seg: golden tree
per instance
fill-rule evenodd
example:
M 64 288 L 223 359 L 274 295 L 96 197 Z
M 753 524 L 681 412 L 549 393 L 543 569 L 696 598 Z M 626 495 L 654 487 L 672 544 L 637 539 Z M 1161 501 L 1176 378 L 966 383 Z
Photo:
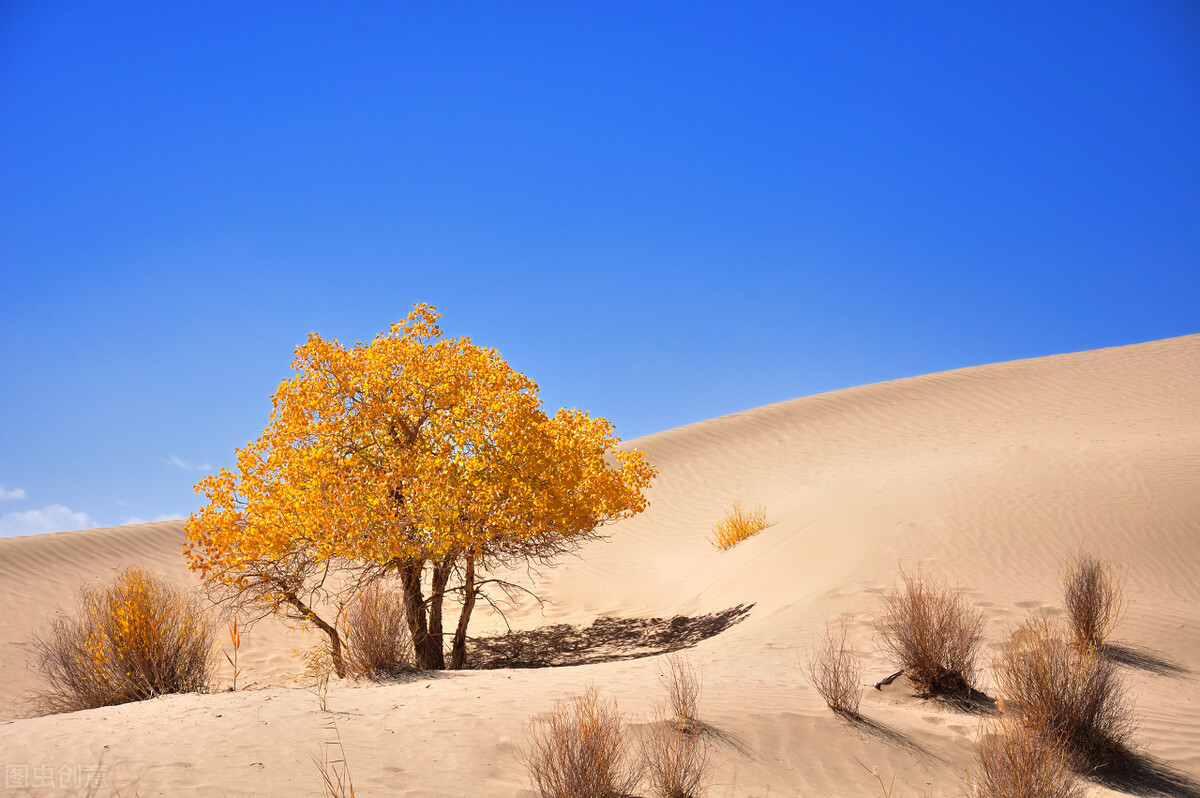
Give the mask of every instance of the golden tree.
M 550 417 L 543 411 L 535 383 L 507 365 L 496 351 L 474 345 L 469 338 L 444 338 L 433 307 L 418 304 L 406 319 L 368 343 L 348 348 L 313 333 L 295 352 L 294 375 L 276 390 L 269 424 L 261 436 L 237 451 L 237 466 L 204 478 L 197 487 L 209 503 L 187 522 L 189 565 L 233 605 L 291 617 L 326 633 L 335 669 L 343 671 L 339 617 L 347 599 L 365 583 L 391 573 L 398 574 L 418 666 L 444 668 L 443 602 L 447 595 L 458 594 L 462 607 L 451 642 L 451 668 L 464 666 L 467 628 L 476 600 L 493 580 L 485 575 L 496 567 L 526 561 L 546 562 L 596 536 L 601 525 L 637 514 L 647 507 L 643 492 L 657 472 L 638 451 L 621 451 L 611 423 L 576 410 L 562 410 Z

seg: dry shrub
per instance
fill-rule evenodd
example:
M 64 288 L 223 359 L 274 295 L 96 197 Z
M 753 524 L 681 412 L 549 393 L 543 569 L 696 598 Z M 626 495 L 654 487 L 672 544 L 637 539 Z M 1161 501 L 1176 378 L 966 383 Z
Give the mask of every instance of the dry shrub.
M 849 640 L 848 624 L 844 620 L 836 625 L 827 623 L 824 637 L 810 650 L 806 678 L 820 694 L 833 711 L 851 717 L 857 717 L 861 694 L 860 690 L 861 672 L 859 661 L 860 654 Z
M 706 735 L 698 729 L 681 726 L 674 715 L 658 718 L 640 742 L 641 759 L 653 794 L 659 798 L 697 798 L 705 794 L 710 780 L 710 749 Z
M 129 567 L 105 587 L 81 587 L 75 616 L 57 616 L 47 634 L 34 636 L 31 643 L 46 686 L 36 699 L 42 712 L 64 712 L 126 703 L 169 693 L 204 692 L 210 687 L 215 669 L 214 631 L 200 598 L 183 587 L 155 577 L 138 567 Z
M 666 669 L 660 669 L 660 680 L 667 692 L 669 715 L 673 723 L 680 729 L 687 731 L 693 731 L 699 728 L 697 708 L 702 686 L 702 680 L 698 671 L 684 654 L 672 653 L 666 657 Z
M 1044 725 L 1037 723 L 1025 723 L 1011 716 L 1004 716 L 975 745 L 976 765 L 971 777 L 972 795 L 976 798 L 1084 798 L 1086 793 L 1079 779 L 1072 771 L 1067 751 L 1061 741 Z
M 1124 608 L 1122 579 L 1114 567 L 1083 551 L 1067 564 L 1063 578 L 1063 596 L 1077 644 L 1081 647 L 1102 647 L 1122 616 Z
M 1074 645 L 1060 625 L 1044 615 L 1034 615 L 1014 631 L 1008 648 L 993 665 L 1005 710 L 1023 718 L 1028 725 L 1044 727 L 1054 737 L 1063 741 L 1071 753 L 1079 757 L 1081 765 L 1102 765 L 1108 755 L 1123 749 L 1133 732 L 1133 721 L 1117 665 L 1094 648 L 1080 648 Z
M 1111 754 L 1124 748 L 1133 732 L 1134 721 L 1124 694 L 1124 686 L 1116 664 L 1094 648 L 1075 647 L 1061 626 L 1046 616 L 1031 616 L 1015 630 L 1008 648 L 993 665 L 1005 709 L 1025 719 L 1026 725 L 1043 726 L 1086 764 L 1101 764 Z
M 875 621 L 884 650 L 914 683 L 923 696 L 956 696 L 968 698 L 973 687 L 977 652 L 982 638 L 984 619 L 983 613 L 971 607 L 965 596 L 923 576 L 919 571 L 914 575 L 902 571 L 902 586 L 895 587 L 884 596 L 882 608 Z
M 702 687 L 702 678 L 685 654 L 673 653 L 666 658 L 666 668 L 660 668 L 660 680 L 667 692 L 667 700 L 647 734 L 640 739 L 641 759 L 654 795 L 660 798 L 698 798 L 708 788 L 710 751 L 703 724 L 698 720 L 698 703 Z
M 533 791 L 543 798 L 622 798 L 628 795 L 638 783 L 640 774 L 636 763 L 629 755 L 622 718 L 615 703 L 602 702 L 594 688 L 590 688 L 583 694 L 557 703 L 548 717 L 531 728 L 528 746 L 522 753 Z
M 756 506 L 748 510 L 744 508 L 740 502 L 734 502 L 723 518 L 713 529 L 714 537 L 707 540 L 721 550 L 727 549 L 768 527 L 771 523 L 765 509 L 760 506 Z
M 366 678 L 380 678 L 410 670 L 414 667 L 412 648 L 400 593 L 373 582 L 358 592 L 347 608 L 346 615 L 347 621 L 345 662 L 349 673 Z

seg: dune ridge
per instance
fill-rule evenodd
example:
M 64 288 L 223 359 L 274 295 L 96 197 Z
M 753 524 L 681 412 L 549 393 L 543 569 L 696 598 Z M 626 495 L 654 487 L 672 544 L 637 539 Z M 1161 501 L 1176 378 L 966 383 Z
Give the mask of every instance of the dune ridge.
M 897 795 L 957 795 L 981 718 L 911 696 L 901 680 L 880 692 L 866 687 L 861 709 L 868 723 L 850 725 L 833 716 L 800 675 L 803 651 L 828 618 L 844 616 L 863 651 L 864 681 L 871 682 L 893 670 L 872 646 L 871 612 L 902 566 L 924 568 L 962 586 L 987 614 L 985 661 L 1031 608 L 1058 612 L 1060 564 L 1081 546 L 1122 566 L 1132 604 L 1115 636 L 1140 724 L 1136 740 L 1145 758 L 1133 784 L 1092 784 L 1089 793 L 1200 796 L 1200 334 L 1149 343 L 962 369 L 796 399 L 631 440 L 660 470 L 645 514 L 607 529 L 608 538 L 538 575 L 535 587 L 549 604 L 521 603 L 508 619 L 517 630 L 564 623 L 588 626 L 600 616 L 627 618 L 698 616 L 753 604 L 747 616 L 687 651 L 704 675 L 701 716 L 721 732 L 712 795 L 878 795 L 878 785 L 863 765 L 896 775 Z M 244 634 L 245 691 L 183 696 L 54 717 L 24 718 L 21 698 L 37 685 L 20 644 L 72 598 L 80 580 L 104 578 L 130 562 L 193 584 L 182 557 L 182 522 L 163 522 L 0 540 L 0 754 L 4 764 L 101 766 L 109 785 L 142 795 L 320 795 L 319 779 L 311 760 L 329 717 L 308 690 L 296 689 L 299 660 L 290 652 L 310 640 L 270 618 Z M 660 694 L 657 656 L 558 668 L 455 672 L 379 686 L 336 684 L 328 695 L 361 793 L 409 796 L 526 795 L 516 752 L 530 717 L 589 684 L 617 700 L 636 725 L 646 721 Z M 704 538 L 734 499 L 767 507 L 774 524 L 728 551 L 716 551 Z M 500 633 L 504 622 L 481 613 L 472 635 Z M 995 693 L 991 675 L 983 672 L 984 691 Z M 51 786 L 38 795 L 73 794 Z

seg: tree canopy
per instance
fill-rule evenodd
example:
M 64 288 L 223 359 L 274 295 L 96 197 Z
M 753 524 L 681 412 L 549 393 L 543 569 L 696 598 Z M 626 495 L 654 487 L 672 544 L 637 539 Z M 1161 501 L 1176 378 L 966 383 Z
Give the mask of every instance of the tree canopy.
M 261 436 L 236 452 L 236 466 L 206 477 L 196 486 L 209 502 L 186 522 L 188 565 L 231 602 L 285 615 L 319 628 L 329 636 L 334 665 L 341 672 L 339 613 L 346 599 L 365 582 L 393 574 L 399 578 L 418 666 L 445 667 L 442 622 L 443 599 L 455 593 L 462 607 L 451 645 L 451 667 L 463 667 L 467 626 L 476 599 L 489 580 L 479 578 L 487 570 L 528 560 L 545 562 L 596 536 L 601 525 L 642 512 L 648 506 L 643 493 L 657 472 L 638 451 L 621 450 L 611 423 L 574 409 L 545 414 L 534 381 L 510 368 L 497 351 L 475 345 L 468 337 L 444 338 L 433 307 L 418 304 L 408 316 L 368 343 L 347 347 L 314 333 L 295 351 L 293 377 L 279 384 L 268 425 Z

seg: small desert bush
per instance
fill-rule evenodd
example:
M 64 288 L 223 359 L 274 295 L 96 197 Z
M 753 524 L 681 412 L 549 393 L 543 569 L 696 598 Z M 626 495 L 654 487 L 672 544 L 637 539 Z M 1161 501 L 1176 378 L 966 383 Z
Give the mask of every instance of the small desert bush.
M 973 687 L 976 668 L 975 663 L 984 624 L 983 613 L 972 607 L 965 596 L 925 577 L 919 571 L 915 575 L 902 571 L 902 583 L 885 594 L 881 610 L 874 621 L 880 635 L 883 649 L 914 683 L 923 696 L 956 696 L 968 698 Z
M 1124 695 L 1123 684 L 1116 664 L 1097 649 L 1076 647 L 1060 624 L 1043 615 L 1033 615 L 1013 632 L 1008 649 L 993 664 L 1003 707 L 1030 725 L 1043 727 L 1054 737 L 1062 741 L 1084 766 L 1103 764 L 1109 754 L 1122 750 L 1132 734 L 1133 718 Z
M 413 669 L 413 654 L 400 593 L 373 582 L 361 590 L 351 601 L 346 611 L 347 630 L 346 635 L 347 650 L 345 654 L 346 666 L 350 674 L 367 678 L 380 678 Z
M 667 713 L 662 713 L 640 740 L 640 752 L 643 766 L 653 795 L 659 798 L 697 798 L 704 795 L 710 780 L 710 749 L 706 734 L 698 728 L 681 726 L 677 718 Z
M 723 518 L 713 529 L 714 538 L 707 538 L 713 545 L 722 550 L 727 549 L 768 527 L 771 523 L 765 509 L 758 505 L 746 510 L 740 502 L 734 502 Z
M 582 694 L 557 703 L 548 717 L 532 726 L 527 747 L 522 753 L 533 791 L 542 798 L 622 798 L 630 794 L 640 778 L 638 765 L 629 753 L 622 717 L 615 704 L 602 701 L 593 687 Z
M 698 704 L 702 686 L 701 674 L 684 654 L 674 653 L 666 657 L 665 667 L 660 669 L 660 680 L 666 691 L 666 701 L 648 731 L 640 740 L 641 761 L 650 783 L 653 795 L 663 798 L 696 798 L 704 794 L 708 784 L 710 751 L 704 727 L 698 717 Z
M 34 636 L 31 646 L 46 686 L 36 700 L 43 712 L 65 712 L 137 701 L 168 693 L 201 692 L 208 690 L 215 670 L 214 631 L 201 599 L 183 587 L 155 577 L 138 567 L 130 567 L 115 577 L 107 587 L 81 587 L 76 616 L 58 616 L 47 633 Z
M 861 671 L 859 663 L 859 653 L 849 639 L 848 626 L 844 621 L 836 625 L 827 623 L 824 637 L 809 651 L 806 678 L 820 694 L 834 712 L 853 717 L 857 716 L 861 695 L 860 691 Z
M 1102 647 L 1122 616 L 1124 607 L 1122 579 L 1114 567 L 1087 553 L 1080 553 L 1067 564 L 1063 578 L 1063 596 L 1077 644 L 1081 647 Z
M 667 692 L 668 706 L 668 713 L 673 723 L 680 729 L 691 731 L 699 728 L 698 711 L 698 703 L 703 681 L 698 671 L 684 654 L 672 653 L 666 657 L 666 667 L 660 670 L 660 680 Z
M 1062 742 L 1045 726 L 1037 722 L 1026 723 L 1007 714 L 994 724 L 989 734 L 983 736 L 975 745 L 975 766 L 971 775 L 971 795 L 975 798 L 1084 798 L 1085 792 L 1079 779 L 1072 771 L 1069 756 Z

